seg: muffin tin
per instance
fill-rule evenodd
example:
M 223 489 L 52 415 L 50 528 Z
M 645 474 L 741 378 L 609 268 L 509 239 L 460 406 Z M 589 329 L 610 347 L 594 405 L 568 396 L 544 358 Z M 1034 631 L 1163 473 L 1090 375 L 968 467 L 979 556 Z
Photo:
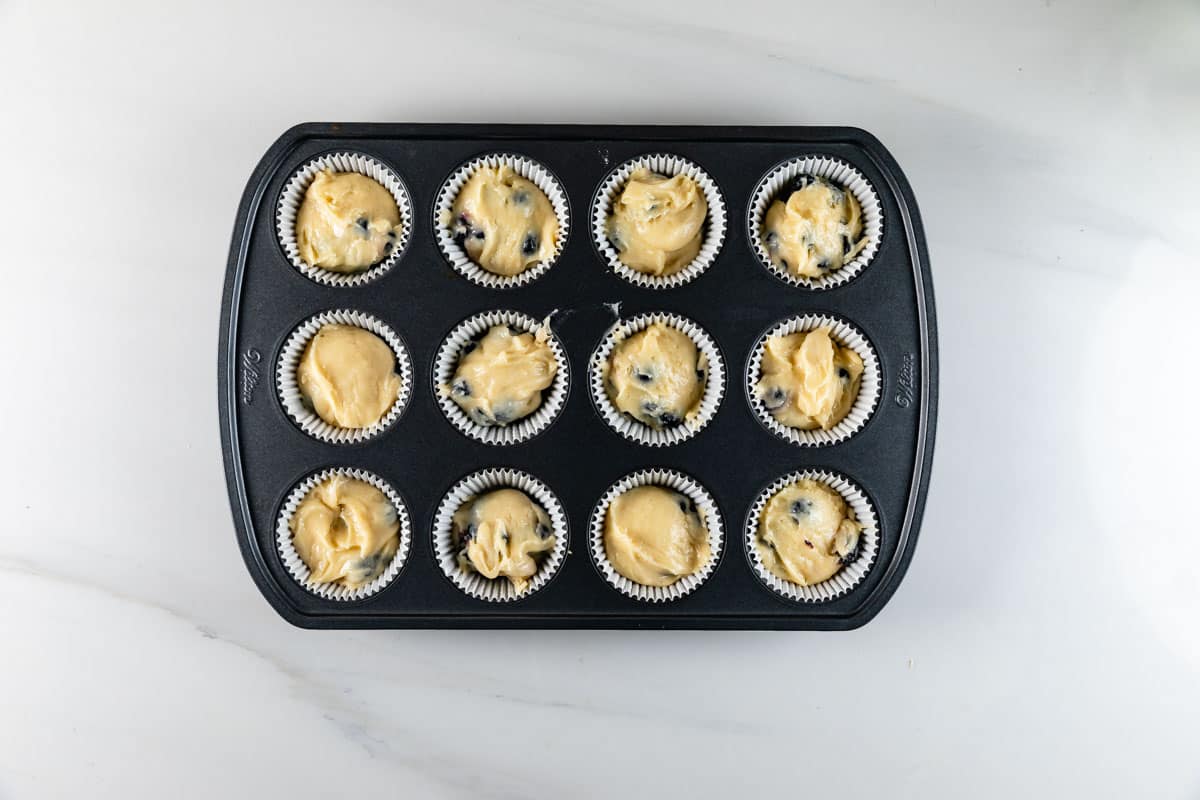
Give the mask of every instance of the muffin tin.
M 913 555 L 929 481 L 937 402 L 936 326 L 927 251 L 915 199 L 897 163 L 875 137 L 859 129 L 834 127 L 528 126 L 310 123 L 294 127 L 273 144 L 254 170 L 239 206 L 226 275 L 220 326 L 218 385 L 223 455 L 238 541 L 250 574 L 269 603 L 292 624 L 313 628 L 603 628 L 852 629 L 872 619 L 894 593 Z M 443 340 L 465 319 L 492 311 L 511 311 L 549 322 L 570 363 L 565 401 L 550 425 L 517 444 L 493 444 L 467 436 L 448 420 L 436 397 L 435 361 Z M 622 436 L 605 422 L 588 389 L 589 363 L 614 323 L 657 311 L 690 320 L 712 337 L 723 363 L 725 389 L 715 413 L 700 432 L 678 443 L 650 447 Z M 445 182 L 473 159 L 498 153 L 522 156 L 543 167 L 563 187 L 571 226 L 558 258 L 534 279 L 508 289 L 478 285 L 453 268 L 440 246 L 435 205 Z M 631 159 L 654 154 L 674 156 L 701 167 L 720 189 L 726 216 L 723 243 L 709 266 L 680 286 L 639 286 L 616 273 L 592 237 L 593 203 L 608 174 Z M 444 573 L 435 550 L 434 529 L 440 500 L 465 477 L 490 469 L 520 471 L 543 483 L 563 505 L 569 544 L 553 575 L 537 591 L 509 603 L 471 596 Z M 280 400 L 277 365 L 291 335 L 313 317 L 331 312 L 364 313 L 395 332 L 411 362 L 412 387 L 401 413 L 363 441 L 325 441 L 301 429 Z M 790 318 L 822 314 L 848 323 L 866 339 L 878 363 L 878 397 L 869 418 L 848 437 L 829 445 L 791 441 L 772 432 L 755 416 L 745 375 L 760 336 Z M 382 589 L 359 599 L 343 600 L 302 586 L 282 556 L 276 540 L 280 517 L 298 485 L 328 469 L 361 470 L 393 487 L 406 508 L 412 534 L 402 566 Z M 639 599 L 613 587 L 590 551 L 591 517 L 611 486 L 647 470 L 678 475 L 707 491 L 720 515 L 724 543 L 709 575 L 689 593 L 660 603 Z M 278 232 L 277 212 L 288 183 L 314 158 L 343 155 L 375 161 L 396 177 L 410 205 L 411 234 L 391 264 L 352 284 L 316 280 L 293 265 Z M 780 167 L 800 157 L 851 166 L 877 196 L 883 226 L 874 253 L 852 278 L 821 288 L 788 283 L 763 264 L 754 242 L 752 207 L 757 189 Z M 836 476 L 861 490 L 875 516 L 874 556 L 858 582 L 816 599 L 784 596 L 767 585 L 755 572 L 746 533 L 752 506 L 764 489 L 794 471 Z

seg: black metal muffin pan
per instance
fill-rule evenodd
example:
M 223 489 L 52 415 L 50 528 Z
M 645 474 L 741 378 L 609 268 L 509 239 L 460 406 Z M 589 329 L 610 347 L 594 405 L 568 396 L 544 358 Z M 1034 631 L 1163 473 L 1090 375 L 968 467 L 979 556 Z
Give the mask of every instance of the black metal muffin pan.
M 929 480 L 937 402 L 936 326 L 927 248 L 914 196 L 898 165 L 878 140 L 860 129 L 839 127 L 766 127 L 339 124 L 311 123 L 291 128 L 265 153 L 246 186 L 234 229 L 221 310 L 218 384 L 223 457 L 238 541 L 250 574 L 269 603 L 290 623 L 309 628 L 565 628 L 852 629 L 876 616 L 900 583 L 915 548 Z M 433 359 L 446 333 L 469 315 L 495 309 L 513 309 L 540 319 L 557 308 L 552 325 L 568 352 L 572 385 L 563 412 L 549 428 L 523 444 L 501 447 L 477 443 L 455 429 L 439 409 L 432 383 Z M 462 163 L 491 151 L 524 155 L 541 163 L 563 183 L 570 203 L 571 230 L 563 252 L 550 271 L 523 288 L 490 289 L 474 285 L 452 269 L 435 242 L 434 199 L 441 185 Z M 677 446 L 650 448 L 627 441 L 603 422 L 588 394 L 588 359 L 615 319 L 615 303 L 622 318 L 653 311 L 673 312 L 696 322 L 714 338 L 725 360 L 727 385 L 718 413 L 700 433 Z M 275 365 L 287 336 L 308 317 L 330 309 L 355 309 L 376 316 L 401 335 L 413 360 L 416 385 L 403 416 L 379 437 L 354 445 L 329 445 L 302 432 L 284 412 L 276 387 Z M 592 241 L 590 212 L 594 194 L 609 171 L 629 158 L 660 152 L 679 155 L 701 166 L 718 183 L 727 207 L 726 241 L 711 268 L 683 287 L 663 290 L 637 287 L 612 273 Z M 279 196 L 292 173 L 317 154 L 363 152 L 391 168 L 405 183 L 413 204 L 414 231 L 402 259 L 379 278 L 358 287 L 330 288 L 307 278 L 288 262 L 275 230 Z M 465 475 L 487 467 L 519 468 L 541 479 L 562 500 L 569 522 L 570 550 L 559 572 L 538 592 L 512 603 L 489 603 L 466 596 L 442 572 L 433 555 L 432 524 L 437 505 L 448 489 Z M 871 420 L 851 438 L 828 447 L 801 447 L 774 436 L 753 415 L 743 385 L 749 350 L 764 331 L 789 316 L 824 312 L 846 319 L 867 335 L 880 361 L 882 392 Z M 276 519 L 289 491 L 310 474 L 329 467 L 363 468 L 383 478 L 402 494 L 412 518 L 413 545 L 399 577 L 374 596 L 353 602 L 327 601 L 307 591 L 286 572 L 275 543 Z M 607 487 L 633 471 L 652 467 L 674 468 L 710 490 L 723 516 L 726 537 L 721 560 L 707 582 L 673 603 L 651 604 L 625 597 L 604 580 L 588 550 L 589 517 Z M 869 180 L 880 199 L 884 222 L 879 251 L 858 277 L 836 288 L 815 290 L 787 285 L 767 271 L 752 249 L 746 211 L 758 180 L 783 161 L 806 155 L 830 155 L 851 164 Z M 744 543 L 747 512 L 756 495 L 783 473 L 819 467 L 845 475 L 865 490 L 878 516 L 879 552 L 863 582 L 828 603 L 801 603 L 776 596 L 753 572 Z

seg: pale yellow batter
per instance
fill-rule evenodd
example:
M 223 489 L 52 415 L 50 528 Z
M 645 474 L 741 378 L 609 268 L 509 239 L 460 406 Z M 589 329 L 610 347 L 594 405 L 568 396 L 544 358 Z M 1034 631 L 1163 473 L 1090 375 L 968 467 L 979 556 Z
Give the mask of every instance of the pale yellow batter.
M 655 322 L 643 330 L 633 334 L 617 344 L 610 356 L 606 368 L 606 384 L 608 396 L 617 409 L 656 429 L 670 428 L 698 414 L 707 372 L 707 359 L 686 334 L 661 322 Z
M 645 168 L 639 168 L 633 172 L 613 207 L 607 223 L 607 234 L 621 261 L 636 271 L 657 276 L 668 276 L 677 273 L 694 260 L 701 246 L 707 206 L 703 191 L 691 177 L 681 174 L 669 178 Z
M 764 566 L 780 578 L 801 585 L 809 585 L 829 579 L 856 556 L 861 527 L 841 495 L 814 479 L 803 479 L 782 489 L 769 500 L 759 518 L 757 547 Z
M 313 487 L 301 502 L 289 523 L 296 551 L 311 571 L 311 583 L 336 582 L 349 587 L 370 582 L 383 572 L 397 551 L 399 524 L 396 511 L 384 493 L 369 483 L 342 475 L 335 475 Z
M 604 547 L 608 559 L 618 573 L 636 583 L 647 586 L 669 586 L 681 578 L 695 573 L 705 566 L 711 554 L 706 527 L 700 511 L 688 496 L 659 486 L 644 485 L 630 489 L 614 499 L 607 510 L 604 533 Z
M 520 332 L 505 325 L 495 325 L 461 358 L 450 385 L 441 387 L 473 421 L 486 426 L 503 426 L 533 413 L 541 404 L 543 391 L 551 385 L 558 367 L 554 354 L 548 343 L 549 331 L 543 326 L 535 334 Z
M 339 173 L 323 170 L 316 175 L 306 191 L 296 218 L 295 229 L 300 258 L 308 264 L 338 272 L 352 272 L 363 269 L 383 260 L 395 247 L 403 231 L 398 208 L 392 194 L 377 181 L 357 173 Z
M 862 360 L 852 349 L 838 345 L 831 337 L 829 328 L 821 327 L 813 330 L 768 338 L 765 345 L 757 391 L 766 408 L 782 425 L 807 430 L 819 428 L 828 430 L 842 420 L 850 410 L 857 396 L 864 367 Z
M 770 206 L 763 222 L 761 234 L 772 263 L 799 277 L 817 277 L 838 269 L 855 257 L 867 243 L 862 233 L 861 207 L 852 193 L 820 177 L 798 176 Z
M 490 579 L 507 577 L 518 592 L 525 591 L 531 577 L 537 572 L 541 555 L 553 549 L 556 541 L 548 514 L 522 491 L 510 487 L 491 491 L 469 500 L 452 517 L 452 535 L 455 545 L 460 548 L 457 558 L 461 569 L 475 571 Z
M 552 205 L 540 188 L 505 165 L 497 167 L 479 167 L 462 187 L 453 203 L 453 218 L 450 223 L 455 239 L 466 251 L 471 260 L 487 271 L 504 276 L 517 275 L 534 265 L 551 258 L 555 252 L 558 223 Z
M 363 428 L 379 422 L 396 401 L 401 385 L 400 377 L 395 373 L 395 355 L 387 343 L 373 333 L 353 325 L 329 324 L 321 327 L 306 347 L 297 370 L 297 380 L 303 398 L 326 423 L 343 428 Z

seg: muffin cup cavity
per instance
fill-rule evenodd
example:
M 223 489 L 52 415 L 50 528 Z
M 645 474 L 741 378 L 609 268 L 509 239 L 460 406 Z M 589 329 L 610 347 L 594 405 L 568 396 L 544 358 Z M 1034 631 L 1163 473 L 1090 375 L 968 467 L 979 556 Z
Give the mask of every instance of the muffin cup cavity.
M 674 445 L 692 438 L 710 422 L 718 410 L 725 391 L 725 369 L 722 356 L 711 336 L 694 322 L 678 315 L 662 312 L 654 312 L 619 321 L 610 328 L 589 360 L 589 383 L 594 405 L 608 426 L 628 440 L 644 446 L 659 447 Z M 606 384 L 607 362 L 618 344 L 630 336 L 648 328 L 658 321 L 687 335 L 707 360 L 705 382 L 698 413 L 673 427 L 656 429 L 623 413 L 616 408 L 608 394 Z
M 549 327 L 549 319 L 539 321 L 530 316 L 515 311 L 497 310 L 474 315 L 459 323 L 448 335 L 438 349 L 434 364 L 433 389 L 437 402 L 443 413 L 453 426 L 468 437 L 485 444 L 502 446 L 516 444 L 529 440 L 549 427 L 561 412 L 569 393 L 570 381 L 569 361 L 560 340 Z M 550 386 L 542 392 L 542 402 L 534 412 L 506 426 L 484 426 L 471 419 L 442 387 L 449 385 L 467 346 L 496 325 L 509 325 L 523 332 L 534 334 L 544 326 L 549 330 L 547 342 L 557 362 L 557 370 Z
M 433 545 L 434 555 L 443 573 L 461 590 L 470 597 L 487 602 L 500 603 L 516 601 L 535 593 L 549 582 L 559 570 L 568 552 L 569 532 L 566 515 L 558 498 L 543 482 L 523 471 L 504 468 L 489 468 L 471 474 L 454 484 L 440 502 L 433 522 Z M 556 540 L 553 548 L 546 553 L 524 591 L 518 591 L 507 577 L 490 579 L 477 572 L 463 570 L 459 565 L 452 533 L 453 516 L 464 503 L 481 494 L 501 488 L 513 488 L 522 491 L 543 508 L 549 517 Z
M 411 359 L 403 342 L 393 329 L 373 316 L 355 310 L 341 309 L 322 313 L 308 319 L 295 329 L 286 342 L 280 354 L 276 372 L 278 396 L 287 415 L 308 435 L 331 444 L 352 444 L 373 439 L 389 428 L 403 413 L 411 396 L 414 377 Z M 372 332 L 388 344 L 395 357 L 395 370 L 401 383 L 396 399 L 381 419 L 372 425 L 360 428 L 343 428 L 326 422 L 305 402 L 299 386 L 297 374 L 299 365 L 308 344 L 322 327 L 330 324 L 340 324 L 353 326 Z
M 298 484 L 288 495 L 278 516 L 276 527 L 277 550 L 285 569 L 298 584 L 309 592 L 326 600 L 345 602 L 361 600 L 376 594 L 392 583 L 404 566 L 410 552 L 412 539 L 410 514 L 401 497 L 391 485 L 376 475 L 365 470 L 349 468 L 329 468 L 311 475 Z M 383 492 L 395 510 L 399 524 L 397 550 L 391 562 L 380 575 L 368 583 L 357 586 L 349 586 L 336 583 L 315 583 L 310 580 L 311 570 L 300 556 L 294 545 L 290 524 L 294 514 L 305 497 L 315 486 L 338 474 L 366 482 Z
M 608 175 L 599 187 L 592 209 L 592 231 L 595 245 L 610 268 L 622 279 L 639 286 L 656 289 L 670 289 L 689 283 L 708 269 L 719 254 L 725 238 L 727 213 L 723 197 L 714 180 L 698 165 L 680 157 L 667 154 L 651 154 L 637 157 L 620 165 Z M 607 223 L 613 206 L 634 171 L 642 167 L 669 177 L 684 174 L 696 181 L 704 195 L 708 209 L 700 250 L 696 257 L 677 273 L 667 276 L 657 276 L 643 273 L 628 266 L 622 261 L 607 236 Z
M 400 260 L 411 238 L 413 223 L 412 205 L 406 188 L 396 172 L 373 157 L 353 152 L 340 152 L 315 157 L 298 169 L 286 183 L 278 201 L 276 212 L 276 228 L 279 242 L 291 264 L 302 274 L 320 284 L 336 287 L 348 287 L 359 286 L 379 278 Z M 354 172 L 375 180 L 387 189 L 395 201 L 400 216 L 401 234 L 391 252 L 381 261 L 363 270 L 343 273 L 308 264 L 300 256 L 295 227 L 296 218 L 308 188 L 317 174 L 326 169 L 336 172 Z
M 847 593 L 861 582 L 874 564 L 879 548 L 879 534 L 876 515 L 872 503 L 856 484 L 842 475 L 827 470 L 809 469 L 792 472 L 779 478 L 761 492 L 752 504 L 746 519 L 745 542 L 747 557 L 756 575 L 772 592 L 784 599 L 802 603 L 816 603 L 832 600 Z M 757 538 L 759 519 L 770 499 L 784 488 L 803 479 L 813 479 L 836 491 L 845 501 L 862 527 L 856 557 L 829 579 L 818 583 L 803 586 L 781 578 L 766 568 L 758 551 Z
M 833 288 L 849 282 L 870 264 L 878 249 L 881 239 L 883 224 L 883 212 L 877 193 L 861 173 L 845 162 L 831 157 L 809 156 L 790 160 L 775 167 L 760 180 L 752 194 L 748 212 L 748 235 L 752 246 L 762 265 L 773 275 L 790 285 L 820 290 Z M 817 278 L 798 276 L 773 264 L 762 241 L 761 228 L 769 207 L 791 180 L 800 175 L 824 177 L 851 192 L 861 207 L 865 245 L 855 258 L 841 267 Z
M 523 286 L 544 275 L 559 259 L 568 239 L 570 228 L 570 212 L 565 190 L 557 178 L 544 165 L 524 156 L 507 153 L 495 153 L 476 157 L 459 168 L 448 178 L 439 191 L 434 206 L 434 235 L 440 249 L 455 271 L 477 285 L 495 289 L 508 289 Z M 546 195 L 555 213 L 558 225 L 555 250 L 552 258 L 534 264 L 517 275 L 507 276 L 492 273 L 473 262 L 464 248 L 454 240 L 450 224 L 453 219 L 453 205 L 460 191 L 476 170 L 483 167 L 494 168 L 505 165 L 534 184 Z
M 851 437 L 865 426 L 877 408 L 882 384 L 880 365 L 874 349 L 865 336 L 856 327 L 841 319 L 825 315 L 803 315 L 787 319 L 777 324 L 759 337 L 752 348 L 745 373 L 745 387 L 748 401 L 756 417 L 771 432 L 792 444 L 811 447 L 835 444 Z M 847 415 L 829 430 L 816 429 L 806 430 L 783 425 L 769 411 L 756 390 L 760 379 L 764 349 L 769 338 L 813 330 L 824 326 L 830 329 L 832 338 L 837 345 L 850 348 L 862 359 L 863 369 L 858 393 Z
M 724 533 L 721 515 L 711 494 L 696 481 L 684 474 L 670 469 L 646 469 L 628 475 L 609 487 L 592 512 L 589 525 L 589 547 L 596 567 L 611 586 L 625 596 L 648 603 L 663 603 L 673 601 L 692 593 L 706 581 L 719 564 L 723 551 Z M 708 561 L 695 573 L 681 578 L 669 586 L 646 586 L 635 582 L 617 572 L 607 555 L 604 540 L 606 516 L 611 503 L 624 492 L 642 485 L 658 486 L 676 491 L 690 498 L 701 512 L 708 535 L 710 554 Z

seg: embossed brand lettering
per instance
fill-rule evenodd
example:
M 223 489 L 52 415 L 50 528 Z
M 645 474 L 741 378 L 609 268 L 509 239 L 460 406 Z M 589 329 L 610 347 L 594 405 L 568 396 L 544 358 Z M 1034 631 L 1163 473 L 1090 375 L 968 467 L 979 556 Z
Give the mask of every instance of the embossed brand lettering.
M 913 353 L 904 353 L 902 359 L 897 384 L 896 394 L 894 399 L 897 406 L 907 408 L 914 402 L 916 394 L 915 357 Z
M 259 351 L 252 347 L 243 354 L 241 360 L 241 398 L 243 403 L 248 405 L 252 402 L 254 391 L 260 381 L 261 373 L 258 366 L 261 362 L 261 355 Z

